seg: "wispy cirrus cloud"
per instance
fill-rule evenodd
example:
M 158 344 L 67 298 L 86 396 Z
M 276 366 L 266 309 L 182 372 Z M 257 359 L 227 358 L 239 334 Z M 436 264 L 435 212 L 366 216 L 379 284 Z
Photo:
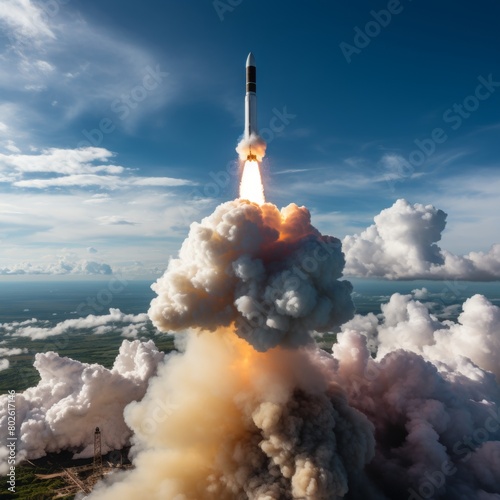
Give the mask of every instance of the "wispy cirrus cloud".
M 166 105 L 182 87 L 177 82 L 179 75 L 149 50 L 111 30 L 88 22 L 69 2 L 36 2 L 32 0 L 5 0 L 0 5 L 0 27 L 8 41 L 0 51 L 0 87 L 4 102 L 10 109 L 0 107 L 0 121 L 9 129 L 10 139 L 25 146 L 32 142 L 39 143 L 39 138 L 33 135 L 33 131 L 43 127 L 44 131 L 60 132 L 66 125 L 87 114 L 95 116 L 97 120 L 108 115 L 113 117 L 113 127 L 130 130 L 145 117 Z M 148 77 L 148 93 L 126 107 L 124 114 L 124 99 Z M 0 147 L 2 142 L 0 129 Z
M 43 41 L 56 39 L 56 35 L 49 25 L 46 14 L 42 8 L 38 5 L 29 0 L 4 0 L 0 5 L 0 22 L 5 28 L 9 29 L 13 38 L 20 42 L 29 42 L 37 44 Z

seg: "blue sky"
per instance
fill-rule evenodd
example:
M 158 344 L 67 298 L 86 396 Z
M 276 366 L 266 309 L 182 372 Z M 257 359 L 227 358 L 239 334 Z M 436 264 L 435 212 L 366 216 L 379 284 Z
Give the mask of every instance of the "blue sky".
M 146 276 L 163 269 L 186 235 L 190 222 L 210 213 L 217 204 L 237 196 L 236 145 L 244 124 L 244 64 L 250 50 L 257 60 L 259 127 L 267 128 L 268 150 L 263 166 L 267 199 L 281 207 L 292 202 L 309 207 L 320 230 L 339 237 L 359 232 L 370 224 L 375 215 L 401 197 L 413 203 L 432 204 L 449 214 L 441 246 L 453 252 L 485 251 L 500 240 L 498 225 L 499 198 L 500 64 L 498 59 L 500 6 L 493 0 L 483 0 L 473 5 L 467 2 L 357 1 L 266 2 L 262 0 L 181 1 L 65 0 L 8 0 L 0 5 L 0 269 L 91 273 L 104 264 L 129 275 Z

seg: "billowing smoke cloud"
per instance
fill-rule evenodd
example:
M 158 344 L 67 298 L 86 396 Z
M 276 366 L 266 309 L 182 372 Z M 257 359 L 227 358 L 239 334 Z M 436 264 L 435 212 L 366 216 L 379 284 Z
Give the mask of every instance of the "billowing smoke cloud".
M 188 337 L 185 352 L 172 358 L 162 368 L 142 401 L 126 408 L 126 422 L 134 430 L 133 447 L 135 470 L 111 485 L 95 492 L 92 499 L 135 498 L 140 495 L 153 498 L 254 499 L 314 499 L 341 498 L 356 486 L 362 492 L 367 483 L 363 470 L 374 454 L 373 427 L 362 414 L 348 405 L 342 388 L 336 383 L 333 359 L 312 342 L 312 331 L 328 331 L 352 317 L 351 284 L 340 280 L 344 263 L 338 239 L 321 235 L 311 224 L 309 212 L 292 204 L 280 211 L 272 204 L 257 205 L 241 199 L 221 205 L 199 224 L 193 223 L 177 259 L 171 260 L 165 274 L 153 287 L 159 296 L 152 301 L 149 314 L 156 326 L 166 331 L 196 328 Z
M 445 227 L 447 214 L 431 205 L 409 204 L 405 199 L 398 199 L 392 207 L 384 210 L 373 219 L 375 223 L 358 235 L 348 236 L 343 239 L 343 247 L 346 257 L 346 274 L 364 277 L 382 277 L 390 279 L 434 279 L 495 280 L 500 278 L 500 244 L 493 245 L 488 253 L 472 252 L 464 256 L 458 256 L 440 248 L 437 244 Z
M 257 160 L 257 161 L 261 162 L 265 155 L 267 145 L 265 141 L 259 136 L 255 134 L 251 134 L 248 138 L 243 137 L 238 144 L 236 148 L 240 160 L 243 161 L 247 160 L 249 154 L 255 155 Z
M 357 480 L 361 490 L 364 486 L 363 468 L 373 455 L 374 444 L 372 426 L 362 414 L 348 405 L 343 391 L 333 379 L 332 357 L 312 346 L 293 350 L 278 348 L 262 353 L 258 352 L 228 329 L 188 337 L 185 353 L 171 358 L 152 382 L 145 399 L 126 408 L 126 421 L 134 430 L 136 469 L 127 475 L 115 477 L 115 483 L 108 488 L 98 489 L 89 497 L 94 500 L 123 498 L 173 499 L 177 498 L 231 500 L 237 498 L 286 500 L 291 499 L 327 499 L 342 498 Z
M 310 332 L 331 330 L 352 317 L 354 308 L 350 295 L 352 287 L 348 281 L 339 281 L 345 263 L 338 239 L 320 234 L 311 224 L 308 209 L 292 204 L 280 211 L 275 205 L 269 203 L 259 206 L 244 200 L 235 200 L 221 205 L 200 223 L 193 223 L 188 237 L 183 243 L 178 258 L 171 260 L 165 273 L 152 287 L 159 296 L 152 301 L 149 316 L 160 331 L 180 330 L 190 327 L 212 330 L 235 323 L 237 334 L 248 341 L 255 349 L 263 351 L 278 345 L 297 346 L 311 341 Z
M 50 352 L 36 354 L 34 365 L 40 375 L 39 385 L 15 395 L 16 423 L 18 427 L 17 460 L 39 458 L 50 452 L 57 452 L 64 449 L 74 450 L 76 457 L 88 457 L 93 455 L 93 433 L 96 426 L 102 429 L 102 448 L 104 453 L 110 450 L 122 448 L 129 440 L 131 433 L 124 420 L 123 411 L 126 405 L 143 397 L 149 380 L 155 373 L 165 354 L 159 352 L 152 341 L 145 342 L 124 340 L 111 371 L 98 364 L 87 364 Z M 6 474 L 7 440 L 7 395 L 0 396 L 0 473 Z
M 458 323 L 446 322 L 442 324 L 435 320 L 424 305 L 410 296 L 395 294 L 385 306 L 379 318 L 357 316 L 344 327 L 332 352 L 339 363 L 339 381 L 347 391 L 349 403 L 366 415 L 375 426 L 376 456 L 367 468 L 367 473 L 388 498 L 409 498 L 478 499 L 497 498 L 500 494 L 500 424 L 499 355 L 500 309 L 478 294 L 465 301 Z M 370 351 L 376 351 L 376 359 L 371 358 Z

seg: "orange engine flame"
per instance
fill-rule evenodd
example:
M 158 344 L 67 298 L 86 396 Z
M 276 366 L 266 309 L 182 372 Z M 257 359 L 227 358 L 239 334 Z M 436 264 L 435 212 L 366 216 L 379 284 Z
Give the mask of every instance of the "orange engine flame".
M 240 198 L 245 199 L 258 204 L 261 205 L 265 203 L 264 188 L 260 172 L 259 163 L 254 160 L 246 160 L 243 171 L 240 187 Z

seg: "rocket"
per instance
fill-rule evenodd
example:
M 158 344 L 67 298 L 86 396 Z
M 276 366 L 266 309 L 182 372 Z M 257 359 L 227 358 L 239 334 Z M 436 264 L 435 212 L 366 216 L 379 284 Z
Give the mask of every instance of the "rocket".
M 257 124 L 257 107 L 256 84 L 256 68 L 255 59 L 252 53 L 250 52 L 246 61 L 246 84 L 245 107 L 245 115 L 244 138 L 248 140 L 253 133 L 256 137 L 258 135 Z M 251 146 L 247 159 L 256 161 L 256 156 L 251 153 Z

